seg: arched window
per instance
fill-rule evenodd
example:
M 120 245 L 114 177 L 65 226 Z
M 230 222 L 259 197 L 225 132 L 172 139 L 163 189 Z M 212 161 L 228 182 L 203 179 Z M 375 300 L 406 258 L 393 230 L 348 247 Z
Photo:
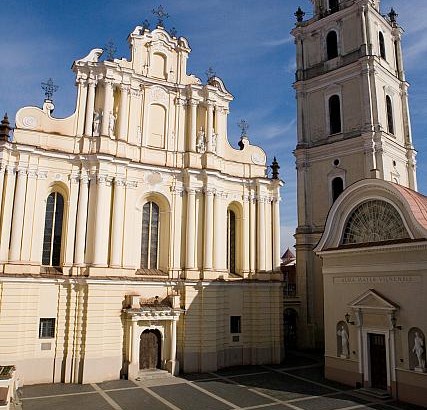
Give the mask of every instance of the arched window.
M 227 267 L 230 273 L 236 273 L 236 219 L 235 214 L 232 210 L 228 210 L 227 217 Z
M 340 177 L 335 177 L 332 181 L 332 199 L 334 203 L 336 200 L 343 191 L 344 187 L 343 186 L 343 179 Z
M 335 12 L 339 11 L 339 0 L 329 0 L 329 8 L 331 13 L 335 13 Z
M 398 211 L 390 203 L 379 200 L 369 200 L 359 205 L 353 210 L 348 219 L 343 232 L 342 244 L 348 244 L 367 243 L 409 238 L 409 234 L 405 227 L 402 219 Z
M 327 48 L 327 56 L 328 60 L 338 57 L 338 40 L 337 33 L 333 30 L 328 33 L 326 38 Z
M 386 55 L 385 46 L 384 36 L 382 32 L 380 30 L 379 35 L 379 46 L 380 54 L 381 58 L 386 59 Z
M 341 111 L 340 98 L 338 95 L 334 95 L 329 98 L 329 110 L 330 130 L 330 134 L 334 134 L 342 132 L 341 131 Z
M 388 96 L 386 96 L 386 103 L 387 117 L 387 121 L 388 131 L 390 134 L 394 134 L 394 128 L 393 111 L 391 98 Z
M 62 195 L 56 192 L 53 192 L 48 196 L 46 204 L 45 221 L 42 256 L 42 265 L 49 266 L 60 266 L 61 253 L 62 231 L 64 200 Z
M 159 237 L 159 208 L 157 204 L 153 202 L 148 202 L 143 205 L 142 220 L 141 245 L 141 261 L 140 266 L 141 268 L 158 269 L 158 259 Z

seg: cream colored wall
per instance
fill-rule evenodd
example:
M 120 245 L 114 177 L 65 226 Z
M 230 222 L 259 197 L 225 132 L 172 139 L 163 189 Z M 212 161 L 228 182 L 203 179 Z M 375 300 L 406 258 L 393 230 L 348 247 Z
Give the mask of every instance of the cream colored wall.
M 175 287 L 186 310 L 178 322 L 178 358 L 186 371 L 211 370 L 234 364 L 278 363 L 282 356 L 279 217 L 280 181 L 266 178 L 266 153 L 245 139 L 242 151 L 232 148 L 227 139 L 227 117 L 232 96 L 217 76 L 207 85 L 185 71 L 189 48 L 185 38 L 172 39 L 163 28 L 142 32 L 138 26 L 129 38 L 132 60 L 98 61 L 101 50 L 92 50 L 85 58 L 75 61 L 73 67 L 77 77 L 78 97 L 75 114 L 63 121 L 51 118 L 52 103 L 45 102 L 43 109 L 24 107 L 17 114 L 13 142 L 0 141 L 0 194 L 2 198 L 0 236 L 0 362 L 15 362 L 26 383 L 47 382 L 88 382 L 119 378 L 122 365 L 122 351 L 131 348 L 133 326 L 131 322 L 122 323 L 122 303 L 126 295 L 137 293 L 144 297 L 167 296 Z M 54 190 L 64 197 L 60 271 L 50 269 L 48 277 L 39 275 L 52 267 L 41 267 L 41 261 L 47 196 Z M 155 283 L 136 272 L 140 267 L 142 208 L 147 201 L 155 201 L 160 207 L 159 271 Z M 226 265 L 227 243 L 226 217 L 228 207 L 237 213 L 237 273 L 231 275 Z M 38 335 L 39 318 L 44 315 L 57 318 L 57 331 L 50 350 L 41 350 Z M 242 341 L 236 345 L 229 336 L 229 314 L 242 314 Z M 170 322 L 161 324 L 165 340 L 164 361 L 174 354 L 170 344 L 174 340 Z M 196 146 L 197 130 L 204 129 L 206 152 Z M 103 113 L 97 133 L 94 126 L 94 112 Z M 165 67 L 156 54 L 161 53 L 167 62 Z M 17 322 L 19 330 L 11 334 L 9 330 Z M 153 107 L 161 107 L 165 114 L 160 116 Z M 217 133 L 216 148 L 211 136 Z M 262 301 L 263 309 L 254 308 Z M 132 372 L 139 366 L 132 362 Z
M 350 321 L 358 322 L 355 313 L 348 305 L 371 288 L 397 307 L 396 314 L 397 324 L 403 328 L 393 330 L 387 315 L 379 310 L 370 314 L 364 313 L 363 328 L 388 332 L 394 339 L 394 354 L 391 347 L 393 342 L 388 345 L 390 358 L 395 364 L 396 372 L 401 374 L 400 378 L 394 375 L 395 370 L 391 369 L 392 374 L 391 379 L 394 395 L 400 391 L 399 386 L 395 390 L 396 377 L 398 382 L 405 384 L 405 390 L 410 391 L 409 387 L 412 383 L 417 387 L 420 377 L 426 379 L 425 374 L 419 374 L 409 369 L 409 355 L 413 355 L 412 346 L 408 345 L 408 333 L 412 327 L 417 327 L 427 334 L 427 321 L 422 312 L 427 291 L 427 253 L 424 244 L 414 245 L 403 245 L 363 248 L 338 252 L 326 252 L 322 255 L 323 265 L 325 325 L 325 356 L 330 359 L 327 365 L 331 374 L 338 374 L 346 369 L 350 362 L 354 363 L 353 375 L 347 380 L 353 384 L 360 379 L 360 366 L 364 359 L 360 351 L 360 344 L 357 325 L 349 325 L 349 341 L 350 359 L 337 358 L 337 344 L 336 327 L 338 322 L 343 320 L 346 313 L 351 315 Z M 341 283 L 343 278 L 350 280 L 355 277 L 359 283 Z M 412 401 L 417 397 L 408 393 L 405 398 Z M 360 283 L 361 279 L 368 282 Z
M 129 294 L 139 294 L 143 298 L 166 297 L 178 283 L 146 283 L 127 281 L 123 283 L 112 280 L 107 282 L 87 279 L 36 279 L 32 278 L 12 279 L 3 279 L 1 284 L 0 343 L 2 347 L 0 358 L 2 362 L 14 362 L 24 384 L 47 382 L 89 382 L 118 379 L 123 365 L 123 350 L 127 350 L 124 318 L 121 313 L 125 297 Z M 178 322 L 178 358 L 184 371 L 213 371 L 225 366 L 247 364 L 279 363 L 282 356 L 282 321 L 281 288 L 279 283 L 262 282 L 255 286 L 249 283 L 231 283 L 187 282 L 181 294 L 181 304 L 185 309 Z M 54 339 L 38 339 L 39 318 L 56 318 L 56 330 Z M 230 333 L 230 315 L 242 316 L 242 331 L 239 342 L 233 342 Z M 166 341 L 162 357 L 165 361 L 171 352 Z M 170 338 L 167 322 L 159 322 L 160 326 L 165 328 L 166 338 Z M 50 343 L 50 350 L 41 350 L 41 343 Z M 84 362 L 79 361 L 84 355 Z

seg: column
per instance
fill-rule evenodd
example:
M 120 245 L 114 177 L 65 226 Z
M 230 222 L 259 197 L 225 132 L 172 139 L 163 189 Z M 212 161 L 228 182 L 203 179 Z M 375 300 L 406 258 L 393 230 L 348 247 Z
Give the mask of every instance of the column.
M 98 175 L 97 180 L 97 193 L 96 204 L 95 221 L 93 265 L 96 266 L 106 267 L 108 262 L 109 233 L 110 217 L 110 202 L 111 198 L 110 187 L 110 182 L 106 176 Z
M 111 250 L 110 265 L 116 267 L 122 267 L 122 253 L 124 217 L 125 188 L 125 181 L 116 178 L 114 181 L 113 211 L 112 228 L 112 239 Z
M 173 375 L 177 375 L 179 372 L 179 364 L 176 360 L 177 342 L 177 329 L 175 317 L 171 322 L 170 330 L 171 336 L 170 355 L 170 359 L 167 364 L 167 370 Z
M 195 269 L 195 242 L 196 238 L 195 225 L 195 194 L 196 194 L 194 189 L 187 189 L 187 207 L 186 246 L 186 269 Z
M 221 193 L 216 190 L 214 201 L 214 266 L 216 271 L 221 271 L 225 270 L 224 259 L 222 253 L 222 245 L 225 241 L 225 236 L 223 236 L 223 227 L 225 219 L 221 211 L 222 205 Z
M 272 210 L 272 214 L 273 240 L 273 271 L 280 271 L 281 256 L 280 251 L 280 210 L 279 206 L 280 202 L 280 198 L 273 198 Z
M 171 230 L 171 243 L 175 245 L 172 245 L 170 251 L 170 264 L 172 272 L 172 279 L 178 279 L 182 264 L 181 261 L 181 248 L 182 244 L 181 235 L 183 223 L 182 216 L 182 206 L 183 188 L 174 186 L 172 189 L 172 210 L 171 217 L 172 215 Z
M 128 116 L 129 97 L 130 85 L 122 84 L 120 88 L 121 91 L 120 96 L 120 102 L 119 121 L 120 119 L 119 127 L 119 131 L 117 135 L 118 139 L 125 141 L 127 140 Z
M 213 217 L 214 219 L 213 211 L 214 193 L 212 190 L 206 189 L 205 194 L 205 220 L 204 243 L 204 270 L 212 270 L 213 242 Z
M 246 194 L 243 199 L 243 220 L 242 218 L 243 230 L 242 229 L 243 236 L 242 240 L 243 248 L 243 253 L 242 268 L 244 277 L 247 277 L 249 271 L 250 261 L 250 248 L 249 250 L 250 244 L 250 219 L 249 202 L 249 198 Z
M 22 239 L 21 253 L 20 260 L 23 261 L 30 261 L 31 255 L 31 250 L 33 239 L 34 234 L 36 228 L 34 225 L 34 216 L 36 205 L 36 201 L 29 199 L 32 198 L 37 198 L 37 171 L 33 169 L 28 171 L 28 175 L 26 193 L 27 200 L 25 202 Z M 47 198 L 40 198 L 44 203 L 43 199 Z
M 190 137 L 189 139 L 190 143 L 189 150 L 195 153 L 196 149 L 197 127 L 197 111 L 198 101 L 194 99 L 190 99 L 190 111 L 191 109 L 190 116 L 191 114 L 190 123 Z
M 23 227 L 24 213 L 26 191 L 27 179 L 27 171 L 24 169 L 19 169 L 18 174 L 15 193 L 15 196 L 13 204 L 13 210 L 12 225 L 10 245 L 10 261 L 19 261 L 20 259 L 21 244 Z
M 86 111 L 85 128 L 85 135 L 88 136 L 92 136 L 93 130 L 94 105 L 95 101 L 95 90 L 96 84 L 95 80 L 91 79 L 89 79 L 87 83 L 88 88 L 87 95 Z
M 109 136 L 109 131 L 110 115 L 113 115 L 113 98 L 114 100 L 113 91 L 113 82 L 110 80 L 104 80 L 104 98 L 103 111 L 102 122 L 101 135 L 105 136 Z
M 85 123 L 86 108 L 87 98 L 87 80 L 81 78 L 77 78 L 78 91 L 77 102 L 77 116 L 78 114 L 77 123 L 77 135 L 79 136 L 83 135 Z
M 0 167 L 0 213 L 1 215 L 2 202 L 4 187 L 5 168 L 2 164 Z
M 12 208 L 15 186 L 15 169 L 11 167 L 6 167 L 5 183 L 4 194 L 4 204 L 7 205 L 3 207 L 3 212 L 1 229 L 0 244 L 0 262 L 7 262 L 8 260 L 10 232 L 12 218 L 12 214 L 13 206 Z
M 258 196 L 258 214 L 257 218 L 258 236 L 258 271 L 265 271 L 266 267 L 265 260 L 265 198 Z
M 84 265 L 85 257 L 86 231 L 87 225 L 88 203 L 89 180 L 87 176 L 81 176 L 80 181 L 78 202 L 77 217 L 75 241 L 75 248 L 74 263 L 77 265 Z
M 249 241 L 250 263 L 250 270 L 252 273 L 256 271 L 256 204 L 254 196 L 250 194 L 249 199 L 249 219 L 250 217 L 249 226 Z
M 70 189 L 68 201 L 68 218 L 64 218 L 64 222 L 66 221 L 67 225 L 66 234 L 64 261 L 64 266 L 72 266 L 74 262 L 74 252 L 76 237 L 76 225 L 78 208 L 78 204 L 80 184 L 80 177 L 76 169 L 70 177 Z
M 207 131 L 206 135 L 207 141 L 207 150 L 208 152 L 212 152 L 212 144 L 213 124 L 213 111 L 214 107 L 212 101 L 207 101 Z

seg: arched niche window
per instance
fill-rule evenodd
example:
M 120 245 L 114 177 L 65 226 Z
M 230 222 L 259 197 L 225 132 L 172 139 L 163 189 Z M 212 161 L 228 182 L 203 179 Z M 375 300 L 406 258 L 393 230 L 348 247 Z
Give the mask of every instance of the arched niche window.
M 387 123 L 388 131 L 389 133 L 394 135 L 394 123 L 393 112 L 392 101 L 390 97 L 390 96 L 387 95 L 386 98 L 386 103 L 387 119 Z
M 228 210 L 227 215 L 227 268 L 230 273 L 236 273 L 236 215 L 232 210 Z
M 329 0 L 329 9 L 331 13 L 335 13 L 335 12 L 339 11 L 339 0 Z
M 348 244 L 369 243 L 401 239 L 406 239 L 410 237 L 401 217 L 399 213 L 394 206 L 387 202 L 379 200 L 369 200 L 357 206 L 351 213 L 344 228 L 342 244 Z
M 329 60 L 338 57 L 338 37 L 336 31 L 333 30 L 328 33 L 326 38 L 327 52 L 327 59 Z
M 166 79 L 167 78 L 166 73 L 167 72 L 166 67 L 166 58 L 163 54 L 159 53 L 155 53 L 152 55 L 151 64 L 151 72 L 152 76 L 158 78 L 162 79 Z
M 160 217 L 159 206 L 153 202 L 148 202 L 143 205 L 142 220 L 141 243 L 141 260 L 140 267 L 150 269 L 158 269 L 159 233 L 159 215 Z
M 385 42 L 383 33 L 380 30 L 379 35 L 379 49 L 381 58 L 386 59 L 386 55 Z
M 332 181 L 331 183 L 332 187 L 332 201 L 335 202 L 336 200 L 343 191 L 344 187 L 343 183 L 343 179 L 340 177 L 335 177 Z
M 52 192 L 48 197 L 46 202 L 45 221 L 42 257 L 42 265 L 49 266 L 60 266 L 61 252 L 62 232 L 64 205 L 64 200 L 62 195 L 57 192 Z
M 341 125 L 341 109 L 340 98 L 338 95 L 334 95 L 329 98 L 329 110 L 330 130 L 330 134 L 333 134 L 340 133 L 342 128 Z

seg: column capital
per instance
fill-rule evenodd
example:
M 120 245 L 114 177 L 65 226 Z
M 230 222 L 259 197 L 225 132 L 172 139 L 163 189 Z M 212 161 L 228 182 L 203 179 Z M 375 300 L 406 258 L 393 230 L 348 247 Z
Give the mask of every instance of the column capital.
M 93 88 L 97 85 L 97 81 L 95 79 L 91 78 L 90 78 L 88 79 L 87 80 L 87 84 L 88 86 Z
M 210 100 L 206 100 L 205 103 L 206 107 L 207 105 L 208 110 L 213 110 L 214 108 L 214 101 Z
M 114 180 L 114 185 L 118 187 L 126 187 L 127 183 L 126 185 L 126 180 L 122 178 L 115 177 Z
M 174 101 L 176 106 L 184 106 L 186 104 L 187 100 L 185 98 L 181 97 L 176 97 Z
M 70 183 L 71 182 L 73 184 L 78 184 L 80 181 L 80 177 L 79 173 L 74 173 L 69 176 Z
M 182 197 L 185 190 L 183 189 L 185 188 L 174 186 L 173 186 L 170 188 L 170 192 L 171 190 L 172 194 L 177 195 Z
M 138 186 L 138 182 L 136 181 L 126 181 L 126 188 L 129 189 L 136 189 Z
M 38 179 L 38 173 L 36 169 L 31 169 L 29 170 L 28 171 L 28 178 L 33 179 Z
M 100 185 L 111 186 L 113 179 L 112 177 L 105 175 L 96 175 L 96 180 L 98 185 Z
M 217 191 L 213 188 L 209 187 L 205 187 L 203 190 L 205 194 L 205 196 L 208 196 L 213 197 L 216 192 Z
M 103 81 L 104 86 L 107 87 L 113 87 L 114 81 L 113 79 L 105 78 Z
M 132 87 L 128 84 L 122 84 L 124 83 L 120 84 L 120 88 L 121 92 L 125 93 L 129 93 L 131 88 Z
M 197 99 L 191 98 L 188 100 L 188 104 L 192 106 L 196 106 L 200 103 L 199 102 Z
M 29 173 L 28 172 L 27 168 L 18 167 L 16 171 L 16 172 L 18 175 L 19 176 L 25 176 Z

